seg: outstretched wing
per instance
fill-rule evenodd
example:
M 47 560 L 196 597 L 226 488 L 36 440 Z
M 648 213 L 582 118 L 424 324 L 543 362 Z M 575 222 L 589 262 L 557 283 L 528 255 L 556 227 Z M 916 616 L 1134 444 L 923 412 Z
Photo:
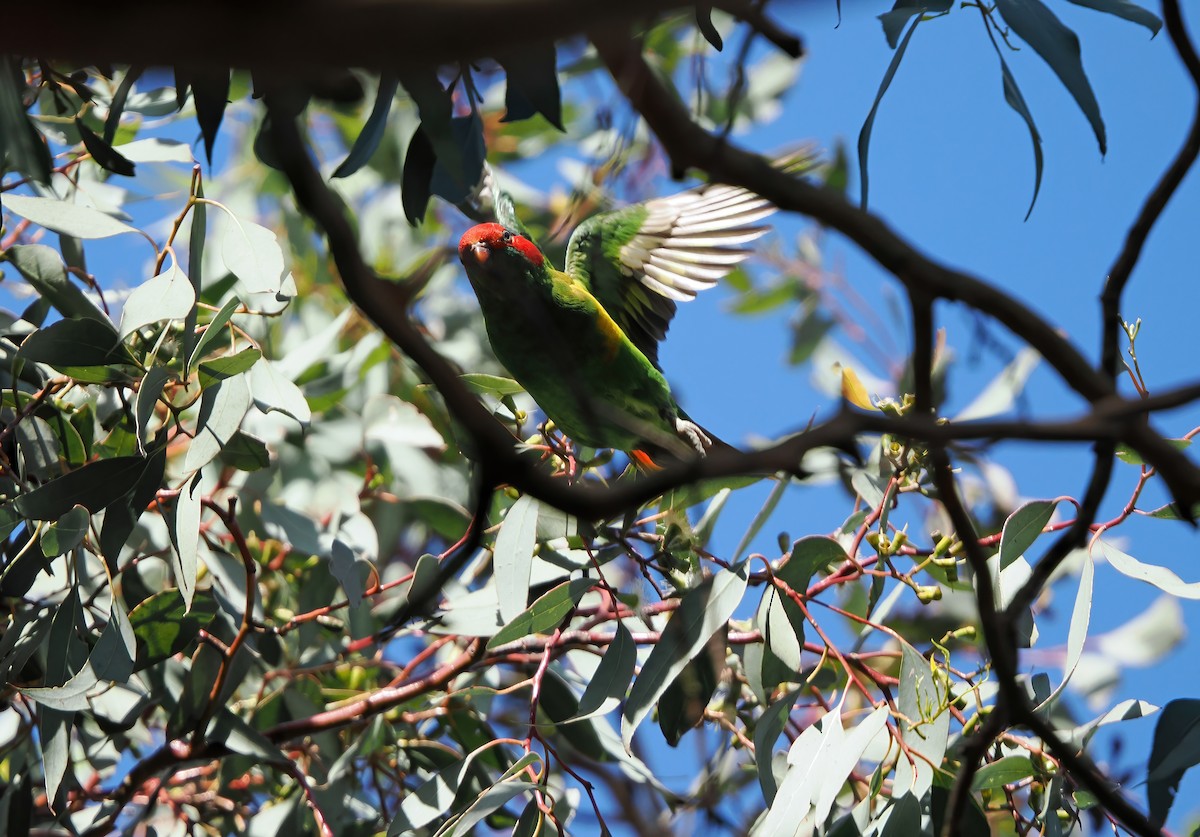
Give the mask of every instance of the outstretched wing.
M 569 241 L 565 269 L 574 278 L 584 283 L 632 341 L 654 365 L 658 366 L 658 344 L 665 336 L 678 304 L 713 286 L 752 253 L 747 246 L 770 229 L 758 223 L 776 210 L 768 201 L 744 189 L 723 185 L 706 185 L 682 193 L 594 216 L 579 226 Z

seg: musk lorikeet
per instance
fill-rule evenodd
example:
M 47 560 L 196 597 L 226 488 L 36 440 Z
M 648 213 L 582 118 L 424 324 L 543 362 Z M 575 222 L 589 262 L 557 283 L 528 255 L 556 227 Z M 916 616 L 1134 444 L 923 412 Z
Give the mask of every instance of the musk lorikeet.
M 482 223 L 468 230 L 460 240 L 459 255 L 479 301 L 494 354 L 562 432 L 582 445 L 625 451 L 646 466 L 666 456 L 675 458 L 705 454 L 715 442 L 678 407 L 658 363 L 658 343 L 664 338 L 679 303 L 714 285 L 751 254 L 746 246 L 769 230 L 759 223 L 776 210 L 768 201 L 741 188 L 710 184 L 594 216 L 583 222 L 569 238 L 564 272 L 553 268 L 516 216 L 510 197 L 488 186 L 498 222 Z M 782 167 L 792 172 L 811 165 L 810 154 L 789 157 Z

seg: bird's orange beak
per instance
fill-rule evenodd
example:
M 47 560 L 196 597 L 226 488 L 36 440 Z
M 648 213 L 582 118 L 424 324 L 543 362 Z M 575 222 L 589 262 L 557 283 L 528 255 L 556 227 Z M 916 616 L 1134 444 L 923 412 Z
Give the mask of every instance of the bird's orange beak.
M 491 252 L 485 242 L 481 241 L 475 241 L 467 247 L 465 252 L 470 254 L 470 256 L 474 258 L 477 263 L 481 265 L 485 264 L 490 256 Z

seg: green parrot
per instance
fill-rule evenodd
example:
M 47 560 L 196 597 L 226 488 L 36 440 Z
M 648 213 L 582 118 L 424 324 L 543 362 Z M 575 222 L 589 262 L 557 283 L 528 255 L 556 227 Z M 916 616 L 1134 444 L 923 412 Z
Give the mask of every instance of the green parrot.
M 682 193 L 591 216 L 569 237 L 565 272 L 554 268 L 517 218 L 510 198 L 489 185 L 498 222 L 483 223 L 468 229 L 459 242 L 459 255 L 479 302 L 495 356 L 561 431 L 581 445 L 624 451 L 645 467 L 661 467 L 664 460 L 703 455 L 719 442 L 686 415 L 678 405 L 658 364 L 658 344 L 665 336 L 678 304 L 713 286 L 752 253 L 745 247 L 770 229 L 759 223 L 776 210 L 768 201 L 741 188 L 707 184 Z

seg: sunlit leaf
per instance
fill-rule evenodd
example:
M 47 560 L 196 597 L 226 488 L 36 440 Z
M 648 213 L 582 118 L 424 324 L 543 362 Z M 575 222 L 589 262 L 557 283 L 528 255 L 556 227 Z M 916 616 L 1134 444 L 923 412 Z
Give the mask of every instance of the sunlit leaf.
M 493 569 L 502 619 L 509 623 L 525 610 L 529 586 L 529 576 L 536 544 L 539 503 L 532 497 L 524 494 L 510 508 L 498 533 L 493 550 Z
M 137 640 L 136 667 L 140 670 L 185 650 L 196 640 L 199 631 L 207 627 L 217 613 L 217 603 L 211 594 L 205 592 L 196 595 L 188 605 L 179 589 L 171 588 L 157 593 L 141 603 L 130 613 L 129 620 Z
M 6 194 L 3 199 L 5 208 L 49 230 L 82 239 L 98 239 L 126 233 L 137 233 L 136 229 L 96 209 L 51 198 Z
M 195 293 L 191 281 L 175 263 L 168 269 L 147 281 L 134 290 L 126 301 L 122 313 L 119 335 L 123 338 L 145 325 L 163 320 L 186 318 L 195 303 Z

